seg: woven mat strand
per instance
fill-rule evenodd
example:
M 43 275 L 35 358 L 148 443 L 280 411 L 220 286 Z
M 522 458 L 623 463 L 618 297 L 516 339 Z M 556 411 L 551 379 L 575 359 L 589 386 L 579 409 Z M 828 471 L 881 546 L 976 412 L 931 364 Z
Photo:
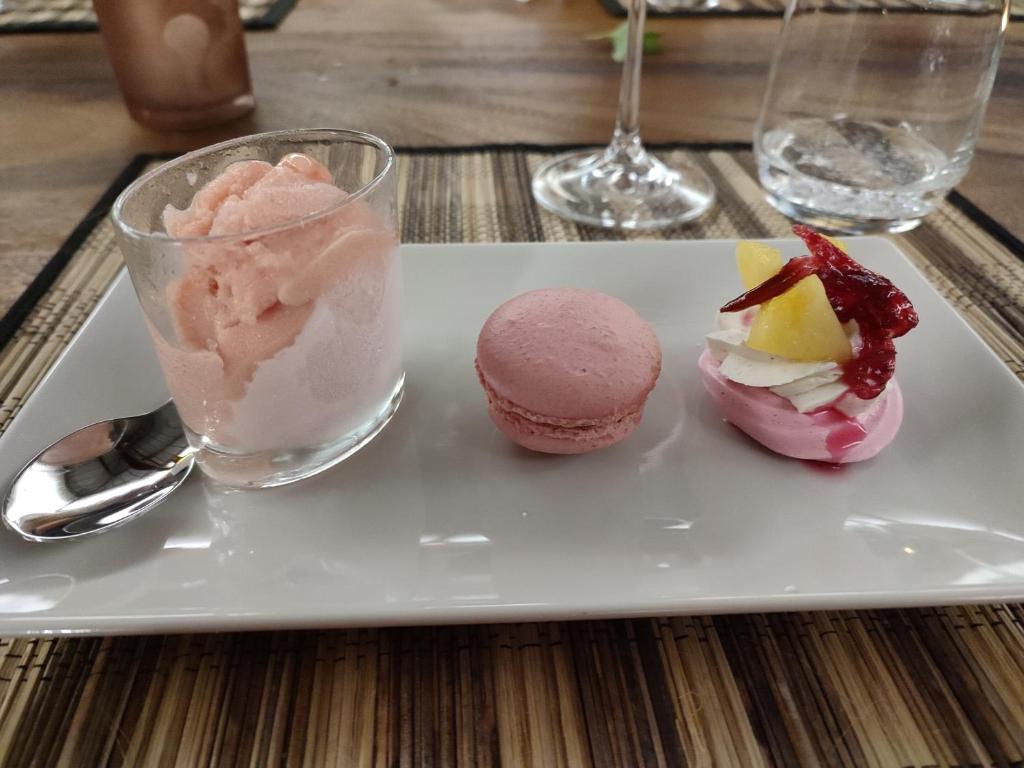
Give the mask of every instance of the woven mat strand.
M 97 22 L 91 0 L 0 0 L 0 33 L 75 31 L 92 31 L 97 29 Z M 297 0 L 239 0 L 239 14 L 245 27 L 249 29 L 267 29 L 276 27 L 292 8 Z
M 783 15 L 790 0 L 719 0 L 713 5 L 694 0 L 690 3 L 679 0 L 674 4 L 663 2 L 667 10 L 659 10 L 649 6 L 646 14 L 651 18 L 681 18 L 689 16 L 766 16 Z M 879 9 L 905 11 L 921 10 L 925 3 L 920 0 L 818 0 L 814 6 L 834 10 Z M 598 0 L 611 16 L 626 17 L 626 0 Z M 1014 20 L 1024 20 L 1024 0 L 1010 0 L 1010 18 Z
M 262 765 L 663 766 L 1007 766 L 1024 764 L 1024 607 L 999 605 L 910 610 L 858 611 L 465 627 L 107 638 L 0 639 L 0 765 Z M 537 209 L 529 194 L 529 175 L 547 154 L 509 150 L 402 154 L 398 163 L 401 228 L 404 242 L 591 240 L 618 236 L 561 221 Z M 1017 375 L 1024 380 L 1024 262 L 951 204 L 947 204 L 898 244 Z M 92 232 L 0 356 L 0 430 L 7 425 L 122 265 L 105 220 Z M 762 201 L 749 152 L 688 152 L 713 177 L 721 196 L 716 211 L 698 224 L 660 233 L 671 238 L 786 236 L 789 223 Z

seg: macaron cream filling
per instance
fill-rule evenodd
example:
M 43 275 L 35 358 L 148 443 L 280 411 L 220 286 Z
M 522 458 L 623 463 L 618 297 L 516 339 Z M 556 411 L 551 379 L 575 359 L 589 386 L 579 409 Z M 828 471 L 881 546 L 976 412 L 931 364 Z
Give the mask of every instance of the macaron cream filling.
M 477 362 L 476 367 L 479 380 L 486 393 L 490 407 L 498 411 L 502 417 L 516 422 L 522 427 L 532 426 L 546 431 L 552 428 L 579 436 L 585 435 L 595 436 L 617 433 L 625 426 L 639 419 L 642 414 L 643 402 L 627 407 L 619 413 L 613 413 L 603 418 L 564 418 L 536 413 L 523 408 L 499 394 L 489 382 Z

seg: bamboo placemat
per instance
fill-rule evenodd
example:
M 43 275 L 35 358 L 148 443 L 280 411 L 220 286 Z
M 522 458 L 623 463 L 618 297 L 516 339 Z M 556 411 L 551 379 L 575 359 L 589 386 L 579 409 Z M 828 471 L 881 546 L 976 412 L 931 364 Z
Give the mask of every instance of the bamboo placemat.
M 0 0 L 0 33 L 78 31 L 95 31 L 98 27 L 91 0 Z M 239 0 L 239 14 L 245 27 L 252 30 L 276 28 L 294 5 L 297 0 Z M 126 2 L 150 2 L 150 0 L 122 0 Z
M 666 3 L 661 3 L 667 10 L 660 10 L 652 6 L 647 8 L 647 15 L 652 18 L 682 18 L 690 16 L 782 16 L 790 0 L 718 0 L 714 5 L 701 4 L 699 0 L 693 0 L 692 7 L 687 8 L 682 0 L 673 5 Z M 922 0 L 818 0 L 817 7 L 839 11 L 859 9 L 880 9 L 902 11 L 922 10 Z M 627 0 L 598 0 L 610 16 L 625 17 Z M 1024 0 L 1011 0 L 1010 11 L 1010 18 L 1014 20 L 1024 19 Z
M 103 638 L 0 639 L 0 766 L 32 765 L 575 766 L 1019 766 L 1024 764 L 1024 608 L 1015 604 L 908 610 L 852 611 L 459 627 Z M 564 222 L 536 208 L 529 192 L 529 175 L 551 152 L 522 147 L 399 152 L 400 226 L 404 242 L 585 240 L 618 238 L 616 234 Z M 955 197 L 915 231 L 898 238 L 899 245 L 1019 377 L 1024 379 L 1024 246 L 961 198 Z M 0 351 L 0 430 L 7 425 L 121 267 L 104 212 L 113 196 L 107 195 L 0 329 L 12 337 Z M 673 238 L 786 236 L 789 223 L 761 200 L 749 149 L 711 147 L 666 151 L 690 156 L 712 175 L 721 198 L 714 212 L 699 223 L 657 234 Z M 147 164 L 140 159 L 116 182 L 120 188 Z

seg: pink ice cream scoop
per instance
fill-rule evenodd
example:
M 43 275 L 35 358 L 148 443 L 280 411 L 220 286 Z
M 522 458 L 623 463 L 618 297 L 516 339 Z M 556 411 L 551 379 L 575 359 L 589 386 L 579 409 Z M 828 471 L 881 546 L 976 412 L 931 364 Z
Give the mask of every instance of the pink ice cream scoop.
M 594 291 L 571 288 L 531 290 L 502 304 L 486 321 L 478 337 L 476 369 L 488 400 L 490 418 L 503 434 L 521 446 L 539 452 L 562 454 L 582 453 L 609 446 L 627 437 L 639 425 L 648 395 L 654 387 L 661 370 L 661 348 L 654 331 L 646 321 L 619 299 Z
M 400 272 L 394 233 L 368 205 L 335 185 L 327 168 L 308 156 L 291 153 L 274 165 L 256 160 L 233 163 L 199 190 L 184 211 L 168 206 L 162 216 L 167 234 L 182 241 L 183 273 L 166 287 L 173 334 L 154 333 L 158 352 L 179 411 L 188 427 L 227 448 L 254 451 L 312 445 L 334 439 L 365 418 L 399 375 L 398 305 Z
M 835 463 L 859 462 L 874 457 L 893 440 L 901 425 L 903 413 L 902 394 L 894 379 L 885 393 L 874 401 L 868 409 L 854 417 L 847 416 L 831 408 L 812 413 L 799 413 L 789 401 L 766 388 L 748 386 L 731 381 L 721 374 L 719 361 L 706 349 L 698 361 L 704 386 L 713 399 L 725 419 L 771 450 L 788 457 Z

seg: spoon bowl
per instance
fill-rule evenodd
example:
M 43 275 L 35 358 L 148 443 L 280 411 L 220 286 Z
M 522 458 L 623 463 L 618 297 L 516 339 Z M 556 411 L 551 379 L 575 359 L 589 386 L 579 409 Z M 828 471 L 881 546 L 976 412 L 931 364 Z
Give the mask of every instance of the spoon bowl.
M 188 445 L 181 420 L 172 401 L 145 415 L 100 422 L 81 429 L 45 448 L 15 476 L 4 499 L 2 519 L 5 526 L 30 542 L 47 542 L 74 539 L 96 534 L 125 523 L 158 505 L 184 481 L 194 465 L 194 450 Z

